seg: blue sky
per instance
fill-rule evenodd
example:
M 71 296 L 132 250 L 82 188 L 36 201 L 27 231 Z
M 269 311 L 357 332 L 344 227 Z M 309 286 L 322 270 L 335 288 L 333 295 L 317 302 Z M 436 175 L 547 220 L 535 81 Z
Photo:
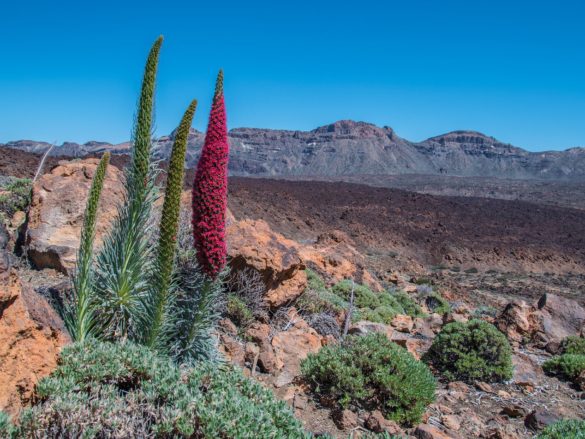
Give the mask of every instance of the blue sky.
M 205 125 L 217 69 L 225 68 L 229 127 L 243 126 L 308 130 L 340 119 L 362 120 L 393 127 L 400 136 L 417 141 L 455 129 L 474 129 L 530 150 L 559 149 L 585 144 L 585 1 L 452 0 L 308 1 L 104 1 L 96 2 L 31 0 L 27 2 L 3 2 L 0 35 L 0 142 L 25 138 L 57 142 L 99 140 L 119 142 L 129 139 L 143 64 L 150 45 L 159 34 L 166 36 L 160 60 L 157 99 L 157 135 L 166 135 L 177 125 L 183 111 L 193 97 L 201 102 L 193 125 L 201 130 Z

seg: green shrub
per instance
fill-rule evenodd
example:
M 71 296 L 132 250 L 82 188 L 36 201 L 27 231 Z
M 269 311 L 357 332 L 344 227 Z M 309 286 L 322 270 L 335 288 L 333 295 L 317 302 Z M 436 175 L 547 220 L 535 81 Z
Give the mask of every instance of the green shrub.
M 318 353 L 309 355 L 301 364 L 302 374 L 317 394 L 335 399 L 341 406 L 346 407 L 350 404 L 365 407 L 378 407 L 388 418 L 404 424 L 413 424 L 418 422 L 427 405 L 434 401 L 435 380 L 427 366 L 413 357 L 409 352 L 389 340 L 383 334 L 369 334 L 363 337 L 349 336 L 342 344 L 325 346 Z
M 240 298 L 230 293 L 227 298 L 226 310 L 226 314 L 239 328 L 244 328 L 250 325 L 254 321 L 254 317 L 252 312 L 244 301 Z
M 37 404 L 22 413 L 15 437 L 21 438 L 36 437 L 52 438 L 75 437 L 93 438 L 112 437 L 205 438 L 257 438 L 309 438 L 283 402 L 277 401 L 269 390 L 248 379 L 232 367 L 218 367 L 209 363 L 200 363 L 195 368 L 180 369 L 172 361 L 156 355 L 144 347 L 131 344 L 113 344 L 91 341 L 84 344 L 74 344 L 64 349 L 59 366 L 51 376 L 40 381 L 37 388 Z
M 585 355 L 585 338 L 577 336 L 569 336 L 564 339 L 561 344 L 560 350 L 561 354 L 570 354 Z
M 563 377 L 570 380 L 575 380 L 585 368 L 585 355 L 573 354 L 568 353 L 553 357 L 542 365 L 545 372 Z
M 311 269 L 307 268 L 305 272 L 307 277 L 307 289 L 318 291 L 322 291 L 327 289 L 324 281 L 318 273 Z
M 560 420 L 546 427 L 535 439 L 585 439 L 585 420 Z
M 16 212 L 25 210 L 30 203 L 31 199 L 31 194 L 32 180 L 25 178 L 16 178 L 8 177 L 5 185 L 4 183 L 0 189 L 4 192 L 0 197 L 0 217 L 9 218 L 13 216 Z
M 422 317 L 425 315 L 421 307 L 417 304 L 415 300 L 410 297 L 407 293 L 403 292 L 398 292 L 393 294 L 393 296 L 404 311 L 404 313 L 414 318 L 418 317 Z
M 511 379 L 513 370 L 511 357 L 512 351 L 507 338 L 495 326 L 480 320 L 472 320 L 466 323 L 457 322 L 446 325 L 434 340 L 432 346 L 425 355 L 424 359 L 431 364 L 446 378 L 451 381 L 460 380 L 469 382 L 477 380 L 488 382 L 495 382 Z
M 367 308 L 374 309 L 381 305 L 378 295 L 366 286 L 355 283 L 350 280 L 344 280 L 339 282 L 332 287 L 332 292 L 334 293 L 344 300 L 349 302 L 352 290 L 354 293 L 354 305 L 358 308 Z
M 438 293 L 433 292 L 425 297 L 425 303 L 427 307 L 431 312 L 439 314 L 445 314 L 450 312 L 451 308 L 448 302 Z
M 9 416 L 5 413 L 0 411 L 0 438 L 8 439 L 9 438 L 16 437 L 17 432 L 15 427 L 10 420 Z
M 362 309 L 357 310 L 356 314 L 352 320 L 365 320 L 376 323 L 391 324 L 392 319 L 400 313 L 390 306 L 379 306 L 373 310 L 368 308 Z

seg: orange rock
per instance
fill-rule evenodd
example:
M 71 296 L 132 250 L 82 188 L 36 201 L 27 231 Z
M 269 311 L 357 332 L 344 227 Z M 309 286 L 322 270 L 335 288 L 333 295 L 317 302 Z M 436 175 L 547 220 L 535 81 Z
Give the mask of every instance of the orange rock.
M 409 333 L 413 330 L 414 324 L 412 317 L 405 315 L 396 315 L 391 322 L 391 326 L 400 332 Z
M 74 269 L 88 192 L 99 161 L 96 157 L 78 161 L 63 161 L 49 173 L 42 176 L 35 183 L 32 190 L 32 199 L 28 217 L 26 240 L 28 247 L 28 256 L 37 268 L 53 268 L 66 274 Z M 100 202 L 100 206 L 96 228 L 96 245 L 99 246 L 117 212 L 116 205 L 123 197 L 123 172 L 113 166 L 108 166 Z
M 300 256 L 297 243 L 271 230 L 265 221 L 245 219 L 240 221 L 235 221 L 228 226 L 228 252 L 231 259 L 231 267 L 236 270 L 250 268 L 257 270 L 261 275 L 267 289 L 266 300 L 271 307 L 277 308 L 295 299 L 304 291 L 307 281 L 304 270 L 305 266 Z
M 57 366 L 57 359 L 62 347 L 70 341 L 61 320 L 45 299 L 33 291 L 31 287 L 21 281 L 15 270 L 0 273 L 0 334 L 0 411 L 4 411 L 11 415 L 17 415 L 21 408 L 30 402 L 35 384 L 42 378 L 49 375 Z

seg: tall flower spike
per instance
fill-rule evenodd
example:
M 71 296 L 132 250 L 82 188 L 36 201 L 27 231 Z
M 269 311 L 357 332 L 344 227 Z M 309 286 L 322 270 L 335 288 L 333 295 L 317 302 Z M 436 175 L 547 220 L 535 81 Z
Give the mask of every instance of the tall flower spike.
M 227 133 L 226 113 L 223 92 L 223 73 L 221 69 L 217 78 L 216 87 L 205 139 L 194 180 L 192 196 L 194 245 L 197 251 L 197 259 L 204 272 L 212 279 L 216 277 L 226 264 L 227 251 L 225 236 L 225 221 L 227 205 L 227 179 L 229 148 Z
M 159 340 L 164 318 L 164 314 L 167 310 L 177 242 L 177 236 L 179 225 L 180 206 L 184 175 L 185 159 L 189 133 L 198 101 L 193 100 L 184 114 L 177 131 L 171 153 L 168 169 L 166 187 L 161 218 L 157 255 L 157 274 L 155 278 L 154 293 L 154 314 L 150 323 L 150 332 L 148 344 L 153 347 Z

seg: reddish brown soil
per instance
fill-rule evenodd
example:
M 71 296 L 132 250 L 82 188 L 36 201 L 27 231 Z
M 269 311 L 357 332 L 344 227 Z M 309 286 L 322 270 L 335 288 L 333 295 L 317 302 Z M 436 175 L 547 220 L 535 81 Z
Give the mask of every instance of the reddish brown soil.
M 315 240 L 322 233 L 336 229 L 346 233 L 360 250 L 371 257 L 373 267 L 380 270 L 410 266 L 428 267 L 443 264 L 468 269 L 472 267 L 480 270 L 497 269 L 518 272 L 585 273 L 585 223 L 582 210 L 540 205 L 525 202 L 466 197 L 446 197 L 421 194 L 394 189 L 379 188 L 347 183 L 303 182 L 261 179 L 230 178 L 230 208 L 236 217 L 248 217 L 265 220 L 277 231 L 299 241 Z

